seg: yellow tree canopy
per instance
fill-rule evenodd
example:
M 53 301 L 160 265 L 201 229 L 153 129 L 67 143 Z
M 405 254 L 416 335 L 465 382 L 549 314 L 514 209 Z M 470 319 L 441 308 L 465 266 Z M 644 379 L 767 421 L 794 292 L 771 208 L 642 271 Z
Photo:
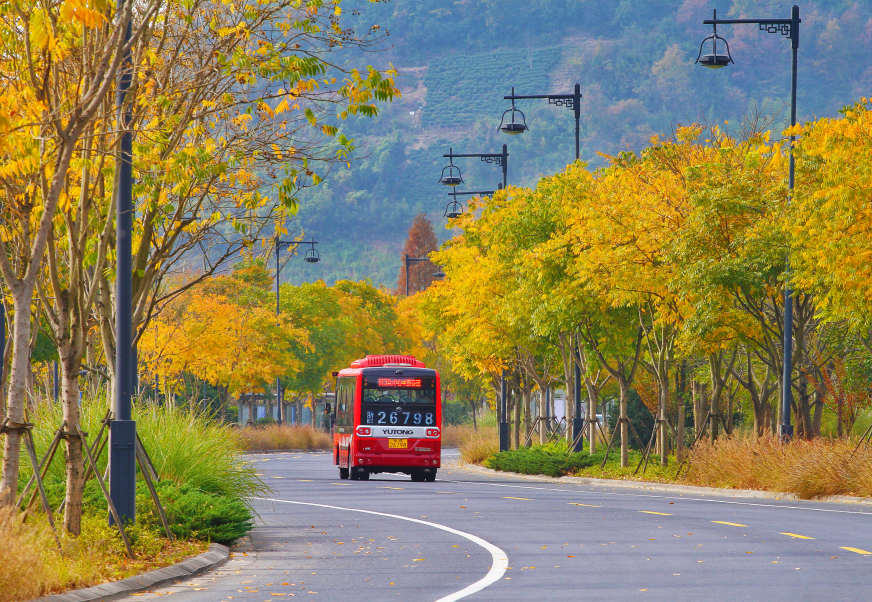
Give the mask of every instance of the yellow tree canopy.
M 815 293 L 818 307 L 830 319 L 847 319 L 854 323 L 868 323 L 872 304 L 872 110 L 872 99 L 865 98 L 843 110 L 841 118 L 824 118 L 797 129 L 800 139 L 797 145 L 797 180 L 789 230 L 792 246 L 791 264 L 793 281 L 797 287 Z

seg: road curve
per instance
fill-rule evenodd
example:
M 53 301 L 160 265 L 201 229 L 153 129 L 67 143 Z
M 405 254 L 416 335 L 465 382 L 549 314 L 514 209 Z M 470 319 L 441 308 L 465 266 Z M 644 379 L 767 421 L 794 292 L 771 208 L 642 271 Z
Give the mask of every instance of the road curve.
M 268 499 L 257 500 L 258 526 L 229 563 L 219 570 L 169 588 L 139 595 L 139 601 L 172 594 L 173 602 L 237 601 L 242 600 L 349 601 L 524 600 L 791 601 L 872 600 L 872 508 L 853 504 L 742 499 L 647 492 L 627 488 L 541 483 L 501 476 L 487 476 L 447 466 L 434 483 L 413 483 L 403 475 L 378 475 L 368 481 L 341 481 L 327 454 L 278 453 L 251 457 L 274 492 Z

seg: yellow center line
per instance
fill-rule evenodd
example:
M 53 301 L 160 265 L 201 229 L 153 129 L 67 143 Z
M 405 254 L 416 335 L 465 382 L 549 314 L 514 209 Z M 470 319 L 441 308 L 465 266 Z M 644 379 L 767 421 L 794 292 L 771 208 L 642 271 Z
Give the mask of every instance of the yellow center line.
M 298 481 L 305 482 L 311 482 L 314 480 L 304 479 L 298 479 Z
M 533 501 L 532 499 L 528 498 L 512 497 L 504 496 L 504 499 L 525 500 L 523 501 Z
M 603 506 L 594 505 L 591 505 L 578 503 L 574 503 L 570 502 L 569 505 L 583 506 L 586 507 L 596 507 L 598 508 Z
M 405 488 L 393 487 L 384 486 L 382 487 L 378 487 L 380 488 L 396 490 L 402 490 Z
M 736 523 L 721 521 L 710 521 L 713 523 L 721 524 L 739 527 L 749 527 L 746 525 Z
M 840 547 L 840 549 L 842 549 L 864 555 L 872 555 L 872 552 L 866 551 L 861 549 L 850 547 Z
M 443 491 L 439 491 L 435 493 L 442 494 L 455 494 L 458 492 L 449 492 Z
M 672 516 L 672 514 L 665 513 L 652 511 L 638 511 L 641 513 L 646 513 L 651 514 L 668 516 Z
M 350 484 L 345 483 L 331 483 L 331 485 L 337 485 L 346 486 Z
M 795 538 L 811 540 L 815 539 L 816 538 L 801 535 L 787 532 L 783 532 L 782 535 L 791 536 L 789 537 Z

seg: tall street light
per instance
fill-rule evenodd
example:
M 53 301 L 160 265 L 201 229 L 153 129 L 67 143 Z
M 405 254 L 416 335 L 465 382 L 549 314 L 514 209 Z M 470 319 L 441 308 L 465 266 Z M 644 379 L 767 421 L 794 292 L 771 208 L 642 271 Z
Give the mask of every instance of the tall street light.
M 717 24 L 756 24 L 761 32 L 778 33 L 790 39 L 792 52 L 791 93 L 790 109 L 791 115 L 791 127 L 796 126 L 797 69 L 800 19 L 798 5 L 793 5 L 790 18 L 782 19 L 718 19 L 714 10 L 712 19 L 703 20 L 704 24 L 713 26 L 713 34 L 702 42 L 699 55 L 696 62 L 708 68 L 723 68 L 733 62 L 726 40 L 717 34 Z M 782 440 L 789 440 L 793 434 L 793 427 L 791 423 L 792 388 L 792 348 L 793 338 L 792 291 L 787 276 L 784 287 L 784 329 L 783 354 L 782 419 L 780 433 Z M 791 134 L 789 152 L 789 179 L 788 204 L 792 198 L 794 185 L 795 162 L 793 150 L 795 135 Z M 707 40 L 712 40 L 712 50 L 710 54 L 702 55 L 704 45 Z M 726 50 L 726 54 L 719 53 L 717 46 L 718 39 L 722 41 Z M 789 260 L 785 274 L 789 275 Z
M 406 298 L 410 295 L 409 271 L 411 263 L 412 264 L 431 261 L 428 257 L 418 258 L 414 258 L 406 254 L 404 259 L 405 263 L 405 288 Z M 433 277 L 438 278 L 444 278 L 445 274 L 440 270 L 433 274 Z
M 122 66 L 118 74 L 116 102 L 118 128 L 121 132 L 117 165 L 118 175 L 116 198 L 116 296 L 115 304 L 116 324 L 116 358 L 115 411 L 110 426 L 109 465 L 110 496 L 119 516 L 124 523 L 135 523 L 136 471 L 135 449 L 136 445 L 136 424 L 132 417 L 133 371 L 132 344 L 132 270 L 133 188 L 132 159 L 132 106 L 125 100 L 132 81 L 132 69 L 130 51 L 126 50 L 122 57 Z M 131 37 L 132 22 L 128 20 L 125 31 L 125 46 Z M 133 0 L 120 0 L 118 4 L 119 15 L 124 13 L 124 3 Z
M 516 95 L 514 86 L 511 94 L 503 98 L 512 101 L 512 107 L 503 113 L 498 129 L 507 135 L 518 135 L 528 130 L 524 113 L 515 107 L 515 100 L 540 99 L 547 99 L 549 104 L 557 106 L 564 106 L 574 111 L 575 125 L 575 161 L 580 160 L 580 103 L 582 96 L 580 89 L 580 84 L 576 83 L 572 94 L 520 95 Z M 581 386 L 580 349 L 576 345 L 575 352 L 579 356 L 574 358 L 574 414 L 572 435 L 574 443 L 573 451 L 581 451 L 583 446 L 580 435 L 585 422 L 581 417 Z M 591 424 L 590 440 L 595 441 L 595 423 Z M 594 411 L 592 418 L 597 419 Z M 510 119 L 507 123 L 507 114 Z
M 450 159 L 450 164 L 443 169 L 440 181 L 443 185 L 454 187 L 464 182 L 460 171 L 453 163 L 453 158 L 461 158 L 476 157 L 487 163 L 493 163 L 502 167 L 503 179 L 503 188 L 507 187 L 507 170 L 508 156 L 507 145 L 503 144 L 501 153 L 474 153 L 454 154 L 453 149 L 449 149 L 449 153 L 442 156 Z M 507 401 L 506 370 L 503 370 L 501 377 L 501 394 L 499 424 L 499 441 L 500 451 L 507 451 L 509 447 L 509 432 L 507 418 Z
M 276 253 L 276 317 L 280 315 L 280 250 L 290 248 L 296 249 L 301 245 L 311 245 L 304 256 L 304 261 L 311 263 L 316 263 L 320 261 L 320 256 L 314 245 L 318 244 L 313 237 L 312 241 L 281 241 L 277 234 L 274 238 Z M 281 376 L 276 377 L 276 398 L 279 409 L 279 424 L 286 423 L 285 409 L 283 401 Z
M 580 101 L 582 97 L 580 89 L 580 84 L 576 83 L 572 94 L 523 95 L 515 95 L 513 86 L 511 95 L 504 96 L 504 99 L 512 101 L 512 107 L 503 113 L 499 130 L 509 135 L 518 135 L 529 129 L 526 124 L 524 113 L 514 107 L 515 100 L 540 99 L 547 99 L 549 104 L 557 106 L 564 106 L 574 111 L 575 125 L 575 157 L 577 161 L 580 157 Z M 510 114 L 511 121 L 506 124 L 506 114 Z M 516 114 L 520 116 L 521 122 L 515 122 Z

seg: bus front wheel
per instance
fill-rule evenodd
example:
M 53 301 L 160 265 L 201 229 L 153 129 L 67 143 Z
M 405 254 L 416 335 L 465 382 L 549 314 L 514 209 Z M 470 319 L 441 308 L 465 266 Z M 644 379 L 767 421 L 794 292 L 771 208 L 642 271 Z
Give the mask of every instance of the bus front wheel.
M 423 480 L 426 482 L 435 482 L 437 470 L 434 468 L 432 469 L 428 469 L 424 472 L 424 476 Z
M 345 479 L 349 479 L 349 470 L 348 468 L 340 467 L 339 470 L 339 478 L 345 480 Z

